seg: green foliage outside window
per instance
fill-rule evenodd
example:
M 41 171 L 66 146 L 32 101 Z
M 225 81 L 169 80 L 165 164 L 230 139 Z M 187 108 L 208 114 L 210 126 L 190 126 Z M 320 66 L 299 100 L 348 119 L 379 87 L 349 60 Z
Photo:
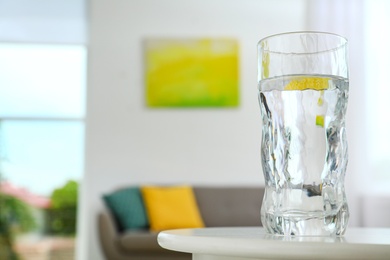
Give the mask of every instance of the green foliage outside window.
M 0 191 L 0 259 L 14 260 L 19 259 L 14 249 L 14 241 L 15 235 L 33 230 L 36 226 L 36 222 L 34 218 L 28 205 L 14 197 L 3 194 Z
M 77 212 L 78 190 L 78 183 L 75 181 L 68 181 L 64 186 L 58 189 L 54 190 L 51 196 L 51 208 L 47 210 L 46 221 L 46 233 L 53 235 L 71 235 L 71 236 L 76 234 L 77 218 Z

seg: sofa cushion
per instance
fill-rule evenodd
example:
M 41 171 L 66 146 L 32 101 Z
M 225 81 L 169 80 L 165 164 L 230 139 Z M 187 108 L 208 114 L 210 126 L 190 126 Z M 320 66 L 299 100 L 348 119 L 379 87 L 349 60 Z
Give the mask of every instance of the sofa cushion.
M 150 230 L 157 231 L 166 229 L 187 228 L 192 228 L 205 227 L 201 217 L 195 197 L 191 186 L 176 186 L 166 187 L 146 186 L 141 189 L 150 224 Z
M 128 231 L 124 233 L 120 236 L 119 240 L 119 244 L 125 249 L 131 251 L 160 251 L 165 250 L 159 246 L 157 241 L 157 237 L 158 233 L 156 232 L 151 232 L 147 230 L 139 230 L 137 231 Z
M 206 187 L 208 186 L 198 187 L 195 186 L 193 189 L 197 200 L 199 209 L 201 213 L 205 225 L 208 227 L 239 226 L 261 226 L 260 211 L 261 206 L 264 193 L 264 188 L 258 187 L 214 187 Z
M 103 196 L 105 203 L 108 207 L 114 216 L 121 230 L 126 230 L 145 229 L 149 225 L 143 201 L 140 191 L 139 187 L 131 187 L 119 190 L 112 193 Z

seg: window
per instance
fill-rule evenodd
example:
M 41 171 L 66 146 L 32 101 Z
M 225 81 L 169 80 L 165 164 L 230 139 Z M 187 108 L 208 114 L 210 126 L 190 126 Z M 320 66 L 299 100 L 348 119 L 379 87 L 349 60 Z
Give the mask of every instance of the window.
M 66 236 L 67 242 L 55 238 L 64 235 L 74 235 L 76 231 L 77 203 L 77 188 L 83 172 L 85 98 L 86 86 L 86 49 L 84 45 L 36 44 L 24 44 L 0 43 L 0 142 L 1 192 L 21 201 L 28 213 L 14 212 L 16 226 L 24 232 L 18 236 L 14 246 L 5 245 L 5 253 L 14 250 L 23 259 L 40 258 L 62 252 L 70 259 L 74 259 L 74 236 Z M 31 217 L 37 226 L 27 230 L 22 223 L 27 223 Z M 4 253 L 4 244 L 0 244 L 0 258 Z M 1 207 L 7 206 L 6 200 L 1 200 Z M 8 229 L 10 225 L 5 224 L 2 228 Z M 48 245 L 42 251 L 42 244 Z M 27 235 L 24 240 L 20 235 Z
M 2 155 L 2 172 L 6 180 L 40 195 L 50 196 L 53 189 L 62 185 L 69 179 L 78 179 L 82 176 L 83 164 L 83 152 L 85 101 L 86 49 L 81 45 L 57 45 L 17 44 L 0 44 L 0 98 L 0 148 Z
M 382 181 L 386 180 L 387 186 L 390 179 L 390 136 L 389 132 L 390 124 L 390 118 L 389 114 L 390 110 L 390 90 L 387 77 L 390 66 L 390 33 L 389 29 L 390 23 L 390 19 L 388 12 L 390 9 L 390 2 L 383 0 L 377 1 L 366 1 L 366 23 L 365 27 L 366 39 L 366 63 L 365 74 L 366 72 L 367 114 L 361 116 L 367 116 L 368 148 L 368 157 L 371 178 L 378 183 L 383 183 Z M 383 188 L 388 191 L 388 186 Z

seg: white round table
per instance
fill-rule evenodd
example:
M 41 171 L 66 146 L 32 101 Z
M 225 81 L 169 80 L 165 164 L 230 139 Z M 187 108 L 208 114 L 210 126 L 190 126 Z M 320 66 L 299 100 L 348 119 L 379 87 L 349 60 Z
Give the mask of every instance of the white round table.
M 158 242 L 161 247 L 171 250 L 190 253 L 193 253 L 193 260 L 228 260 L 269 259 L 390 259 L 390 229 L 354 228 L 348 228 L 346 233 L 343 237 L 283 236 L 276 236 L 267 234 L 263 228 L 257 227 L 233 227 L 231 228 L 215 228 L 183 229 L 169 230 L 160 232 L 158 236 Z

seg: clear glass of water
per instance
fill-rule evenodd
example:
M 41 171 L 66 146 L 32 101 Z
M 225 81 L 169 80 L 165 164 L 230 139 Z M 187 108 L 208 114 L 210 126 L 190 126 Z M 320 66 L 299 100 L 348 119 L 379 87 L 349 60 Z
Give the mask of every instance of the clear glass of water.
M 258 48 L 258 94 L 261 111 L 262 125 L 261 158 L 266 188 L 261 210 L 261 218 L 263 226 L 270 234 L 306 236 L 333 236 L 343 235 L 348 224 L 349 214 L 344 185 L 345 174 L 348 161 L 348 151 L 345 126 L 345 119 L 349 90 L 347 52 L 347 40 L 339 35 L 319 32 L 295 32 L 270 36 L 259 41 Z

